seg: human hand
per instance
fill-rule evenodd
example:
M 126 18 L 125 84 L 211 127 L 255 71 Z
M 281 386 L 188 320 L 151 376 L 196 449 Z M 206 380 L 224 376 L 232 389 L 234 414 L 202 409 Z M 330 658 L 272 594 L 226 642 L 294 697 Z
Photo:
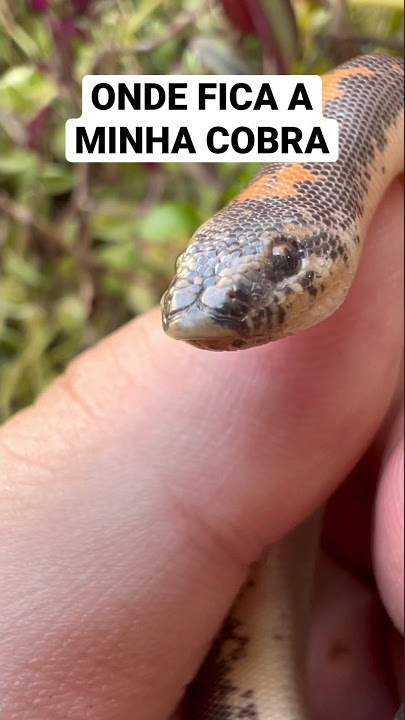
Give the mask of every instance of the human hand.
M 325 556 L 319 576 L 310 657 L 313 718 L 390 719 L 398 702 L 400 649 L 394 627 L 403 631 L 402 506 L 400 411 L 395 391 L 402 353 L 402 244 L 401 234 L 403 189 L 397 181 L 376 216 L 356 281 L 345 304 L 331 319 L 303 334 L 247 353 L 209 354 L 165 338 L 157 311 L 131 323 L 76 360 L 33 407 L 11 419 L 3 429 L 3 663 L 3 720 L 28 717 L 32 720 L 166 720 L 198 668 L 250 565 L 266 544 L 276 540 L 326 499 L 364 456 L 364 460 L 334 497 L 326 516 Z M 373 519 L 371 563 L 368 530 L 371 514 Z M 383 618 L 381 599 L 393 623 Z M 374 571 L 381 601 L 371 578 Z

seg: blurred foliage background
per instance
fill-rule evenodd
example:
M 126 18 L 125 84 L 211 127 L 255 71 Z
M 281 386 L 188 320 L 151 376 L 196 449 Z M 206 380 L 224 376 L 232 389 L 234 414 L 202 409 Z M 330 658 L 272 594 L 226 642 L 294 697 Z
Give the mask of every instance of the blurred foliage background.
M 320 73 L 355 54 L 372 51 L 402 55 L 403 49 L 403 0 L 69 0 L 3 0 L 1 11 L 0 149 L 1 195 L 1 419 L 31 402 L 77 353 L 134 316 L 156 305 L 170 279 L 175 258 L 195 229 L 238 191 L 257 169 L 251 165 L 213 164 L 68 164 L 64 157 L 64 122 L 81 114 L 81 77 L 89 73 L 133 74 L 208 73 L 238 74 L 272 72 Z

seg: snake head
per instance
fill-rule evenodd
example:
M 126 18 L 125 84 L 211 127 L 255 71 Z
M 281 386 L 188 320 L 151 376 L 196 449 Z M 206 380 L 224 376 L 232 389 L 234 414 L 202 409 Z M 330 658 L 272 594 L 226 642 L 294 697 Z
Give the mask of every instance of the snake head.
M 342 291 L 344 283 L 336 283 L 332 277 L 345 263 L 342 252 L 337 251 L 338 243 L 327 229 L 303 222 L 293 223 L 285 220 L 266 227 L 257 215 L 237 223 L 231 205 L 219 213 L 195 234 L 186 249 L 177 259 L 175 276 L 162 299 L 162 317 L 164 330 L 170 337 L 183 340 L 197 347 L 212 350 L 233 350 L 255 346 L 296 333 L 329 315 L 343 299 Z

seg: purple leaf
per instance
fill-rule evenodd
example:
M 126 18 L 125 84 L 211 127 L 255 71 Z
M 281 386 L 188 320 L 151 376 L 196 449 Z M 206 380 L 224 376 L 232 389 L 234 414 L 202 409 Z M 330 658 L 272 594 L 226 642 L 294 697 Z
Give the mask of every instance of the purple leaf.
M 73 8 L 75 13 L 79 15 L 85 15 L 89 9 L 92 2 L 92 0 L 72 0 L 72 2 Z
M 27 147 L 33 150 L 38 150 L 44 137 L 50 116 L 50 107 L 45 107 L 29 122 L 26 128 L 26 143 Z
M 31 6 L 33 11 L 36 12 L 41 13 L 45 13 L 48 9 L 48 0 L 31 0 Z
M 299 41 L 294 12 L 290 0 L 221 0 L 225 12 L 233 25 L 246 35 L 255 35 L 260 41 L 263 49 L 263 53 L 275 68 L 278 73 L 288 73 L 297 55 L 299 45 Z

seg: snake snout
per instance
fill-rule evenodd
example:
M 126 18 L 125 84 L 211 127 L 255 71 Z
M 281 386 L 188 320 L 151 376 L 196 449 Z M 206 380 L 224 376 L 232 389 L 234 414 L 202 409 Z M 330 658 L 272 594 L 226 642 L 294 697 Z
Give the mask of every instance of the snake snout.
M 185 340 L 197 346 L 212 349 L 227 349 L 229 345 L 233 346 L 233 340 L 239 338 L 243 335 L 246 318 L 251 308 L 251 294 L 244 278 L 218 278 L 215 284 L 206 284 L 197 288 L 181 278 L 176 278 L 162 299 L 162 312 L 164 330 L 172 338 Z
M 205 346 L 212 344 L 214 350 L 216 345 L 218 345 L 218 349 L 222 349 L 221 344 L 225 343 L 227 345 L 231 339 L 238 336 L 240 331 L 238 327 L 232 328 L 218 321 L 215 316 L 208 312 L 197 303 L 195 303 L 180 311 L 170 313 L 170 307 L 167 312 L 163 311 L 163 327 L 167 335 L 175 339 L 179 339 L 187 341 L 200 346 L 202 342 Z

